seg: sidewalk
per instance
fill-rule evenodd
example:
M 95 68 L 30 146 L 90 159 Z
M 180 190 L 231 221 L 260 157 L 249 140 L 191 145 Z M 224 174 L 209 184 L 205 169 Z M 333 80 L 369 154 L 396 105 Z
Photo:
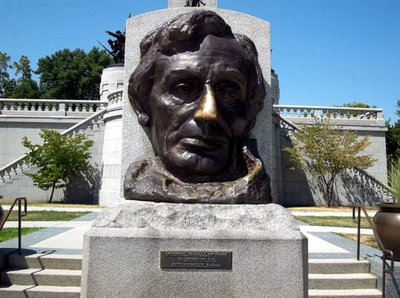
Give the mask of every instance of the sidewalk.
M 47 249 L 76 250 L 77 253 L 81 253 L 83 242 L 83 236 L 89 229 L 92 223 L 101 209 L 97 210 L 92 210 L 93 212 L 76 219 L 69 221 L 22 221 L 22 227 L 41 227 L 46 229 L 28 235 L 23 237 L 23 246 L 32 249 Z M 333 242 L 326 241 L 326 237 L 320 237 L 330 234 L 336 237 L 340 237 L 331 233 L 357 234 L 357 228 L 330 227 L 324 226 L 311 226 L 299 221 L 301 230 L 309 240 L 309 253 L 339 253 L 348 252 Z M 17 241 L 15 239 L 6 242 L 0 243 L 0 247 L 13 247 L 13 243 Z M 7 222 L 5 228 L 16 228 L 19 224 L 15 222 Z M 367 235 L 374 235 L 371 229 L 361 229 L 361 233 Z M 45 208 L 54 211 L 54 208 Z
M 65 222 L 23 222 L 23 226 L 45 226 L 46 228 L 37 232 L 22 237 L 22 246 L 25 254 L 29 254 L 50 252 L 56 254 L 82 256 L 84 235 L 89 229 L 92 223 L 98 215 L 98 209 L 96 211 L 71 221 Z M 348 233 L 352 234 L 356 233 L 356 229 L 351 228 L 325 227 L 311 226 L 299 221 L 300 228 L 303 233 L 308 239 L 308 255 L 309 259 L 356 259 L 356 242 L 337 235 L 332 233 Z M 380 258 L 382 254 L 380 251 L 369 246 L 361 245 L 361 259 L 366 259 L 371 262 L 372 272 L 379 276 L 381 274 L 382 262 Z M 0 243 L 0 254 L 6 254 L 15 250 L 17 246 L 17 239 L 12 240 Z M 362 229 L 362 233 L 372 236 L 372 231 L 367 229 Z M 400 264 L 396 264 L 396 280 L 400 271 Z
M 75 228 L 80 227 L 84 225 L 90 225 L 93 221 L 22 221 L 22 228 L 51 228 L 49 227 Z M 322 226 L 315 226 L 301 225 L 299 229 L 303 232 L 328 232 L 350 234 L 357 234 L 357 229 L 355 228 L 336 227 Z M 5 228 L 18 228 L 18 222 L 14 221 L 12 222 L 8 222 L 5 224 Z M 361 234 L 369 235 L 373 235 L 373 231 L 370 229 L 361 229 Z
M 54 211 L 63 212 L 61 211 L 70 212 L 95 212 L 97 213 L 102 211 L 104 209 L 101 207 L 92 207 L 94 208 L 86 207 L 64 207 L 66 208 L 60 207 L 49 207 L 29 206 L 27 211 Z M 337 212 L 331 211 L 333 212 L 325 211 L 288 211 L 294 216 L 307 216 L 330 217 L 352 217 L 352 212 Z M 376 214 L 376 211 L 368 211 L 369 216 L 372 217 Z M 4 210 L 9 210 L 10 205 L 2 205 Z M 363 218 L 365 216 L 363 212 L 360 213 Z
M 32 206 L 28 206 L 28 212 L 31 211 L 48 211 L 67 212 L 94 212 L 98 213 L 102 211 L 104 209 L 100 207 L 89 208 L 91 207 L 46 207 Z M 8 205 L 2 205 L 3 210 L 9 210 L 10 206 Z M 13 208 L 18 211 L 17 206 Z

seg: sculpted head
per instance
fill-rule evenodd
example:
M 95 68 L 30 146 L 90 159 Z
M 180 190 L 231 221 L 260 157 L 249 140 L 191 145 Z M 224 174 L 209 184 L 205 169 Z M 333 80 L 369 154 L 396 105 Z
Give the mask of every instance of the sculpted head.
M 255 124 L 257 114 L 262 109 L 265 92 L 264 82 L 257 56 L 257 51 L 253 42 L 245 36 L 233 34 L 230 28 L 220 16 L 211 11 L 197 10 L 177 17 L 148 34 L 141 42 L 141 61 L 130 77 L 128 91 L 130 101 L 142 126 L 148 129 L 155 154 L 159 157 L 169 172 L 185 182 L 199 182 L 228 181 L 242 174 L 245 169 L 243 165 L 242 147 Z

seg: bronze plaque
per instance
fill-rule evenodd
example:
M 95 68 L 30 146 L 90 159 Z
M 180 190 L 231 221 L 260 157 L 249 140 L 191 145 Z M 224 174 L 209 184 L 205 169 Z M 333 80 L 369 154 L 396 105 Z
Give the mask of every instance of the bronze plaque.
M 187 251 L 160 251 L 160 265 L 161 269 L 201 269 L 216 270 L 214 269 L 223 270 L 232 270 L 232 252 L 209 252 Z

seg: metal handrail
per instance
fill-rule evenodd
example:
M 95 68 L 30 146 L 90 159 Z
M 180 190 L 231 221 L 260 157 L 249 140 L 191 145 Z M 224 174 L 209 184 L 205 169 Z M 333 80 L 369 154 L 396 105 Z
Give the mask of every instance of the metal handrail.
M 7 215 L 5 216 L 0 224 L 0 231 L 1 231 L 14 208 L 17 203 L 18 203 L 18 254 L 21 255 L 21 242 L 22 234 L 21 230 L 22 228 L 21 219 L 22 217 L 27 215 L 27 201 L 26 197 L 21 197 L 16 199 L 9 209 Z M 22 212 L 21 204 L 23 200 L 24 204 L 24 211 Z
M 368 214 L 367 210 L 366 210 L 365 206 L 353 206 L 353 215 L 352 213 L 353 222 L 357 224 L 357 260 L 360 261 L 360 249 L 361 227 L 361 209 L 363 212 L 367 220 L 369 225 L 373 231 L 378 246 L 382 253 L 382 257 L 381 257 L 383 264 L 382 270 L 383 274 L 382 279 L 382 298 L 385 298 L 386 294 L 386 274 L 394 274 L 394 260 L 393 251 L 386 249 L 381 239 L 380 238 L 375 225 Z M 355 211 L 357 207 L 358 212 L 357 221 L 355 217 Z M 388 259 L 390 260 L 390 265 L 385 261 Z

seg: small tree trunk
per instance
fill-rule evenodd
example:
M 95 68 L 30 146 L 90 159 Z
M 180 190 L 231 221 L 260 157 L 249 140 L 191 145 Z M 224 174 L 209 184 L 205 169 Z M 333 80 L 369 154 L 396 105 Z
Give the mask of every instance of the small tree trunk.
M 52 201 L 55 188 L 56 184 L 57 181 L 54 181 L 52 187 L 51 195 L 48 202 L 51 203 Z
M 330 207 L 334 196 L 334 183 L 335 177 L 332 177 L 329 181 L 327 185 L 327 207 Z

